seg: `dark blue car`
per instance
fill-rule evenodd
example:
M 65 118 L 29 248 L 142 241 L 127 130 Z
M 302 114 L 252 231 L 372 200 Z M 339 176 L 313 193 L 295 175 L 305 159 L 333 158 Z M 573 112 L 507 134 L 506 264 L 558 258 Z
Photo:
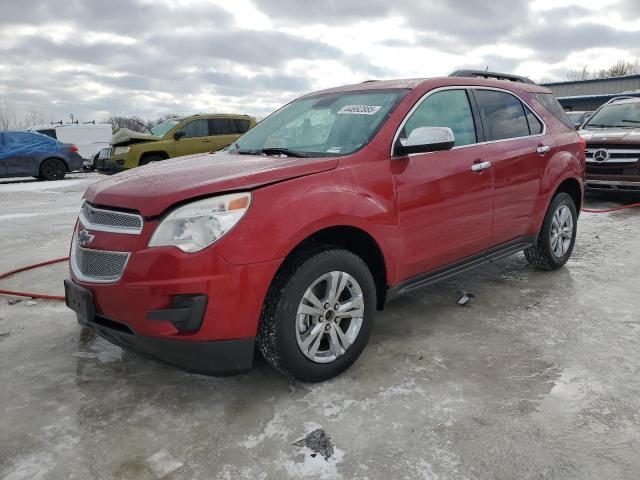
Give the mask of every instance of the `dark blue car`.
M 77 153 L 78 149 L 75 145 L 61 143 L 54 139 L 38 133 L 15 131 L 0 132 L 0 178 L 7 177 L 20 177 L 31 176 L 48 180 L 60 180 L 69 172 L 82 169 L 84 159 Z

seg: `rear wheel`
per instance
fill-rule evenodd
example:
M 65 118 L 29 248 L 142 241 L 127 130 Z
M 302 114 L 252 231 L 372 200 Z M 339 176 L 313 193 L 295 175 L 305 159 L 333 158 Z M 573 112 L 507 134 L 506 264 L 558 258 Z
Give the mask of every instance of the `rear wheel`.
M 373 278 L 367 266 L 361 258 L 351 252 L 340 249 L 330 249 L 311 254 L 294 262 L 277 276 L 265 302 L 258 335 L 258 345 L 266 361 L 274 368 L 282 373 L 306 382 L 320 382 L 338 375 L 355 362 L 366 345 L 372 329 L 376 307 L 376 292 Z
M 529 264 L 535 268 L 543 270 L 554 270 L 563 266 L 571 256 L 575 242 L 576 235 L 577 217 L 576 206 L 571 196 L 566 193 L 559 193 L 553 199 L 546 214 L 536 245 L 525 250 L 525 256 Z
M 66 166 L 64 162 L 58 159 L 54 158 L 50 158 L 43 161 L 40 167 L 40 178 L 47 180 L 58 180 L 63 179 L 66 174 L 67 170 Z

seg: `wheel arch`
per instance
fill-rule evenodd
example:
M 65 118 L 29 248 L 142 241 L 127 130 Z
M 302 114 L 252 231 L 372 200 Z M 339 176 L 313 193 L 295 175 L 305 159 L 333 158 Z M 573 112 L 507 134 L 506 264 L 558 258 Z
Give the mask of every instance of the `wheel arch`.
M 170 158 L 170 156 L 166 151 L 162 150 L 154 150 L 152 151 L 146 151 L 141 153 L 139 159 L 139 163 L 143 161 L 146 158 L 152 156 L 157 156 L 161 157 L 165 160 Z
M 296 244 L 286 256 L 276 275 L 302 256 L 324 249 L 328 246 L 342 248 L 359 256 L 367 265 L 374 279 L 377 297 L 377 307 L 380 311 L 386 302 L 388 266 L 381 248 L 373 236 L 361 228 L 349 225 L 335 225 L 323 228 L 307 236 Z
M 52 159 L 61 161 L 65 166 L 67 174 L 68 173 L 72 172 L 71 171 L 68 163 L 67 160 L 60 156 L 52 155 L 48 155 L 41 160 L 38 166 L 38 171 L 39 173 L 41 169 L 43 164 L 48 160 L 52 160 Z
M 569 194 L 572 198 L 576 207 L 577 212 L 578 216 L 580 213 L 583 201 L 583 190 L 580 183 L 575 177 L 570 177 L 563 180 L 557 187 L 551 197 L 550 203 L 555 196 L 559 193 L 563 192 Z

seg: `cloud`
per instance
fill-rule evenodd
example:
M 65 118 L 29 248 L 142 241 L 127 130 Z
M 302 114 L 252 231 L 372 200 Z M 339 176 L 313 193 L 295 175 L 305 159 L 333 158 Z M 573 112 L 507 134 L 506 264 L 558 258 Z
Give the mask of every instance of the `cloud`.
M 590 54 L 595 66 L 610 60 L 601 56 L 619 51 L 629 57 L 640 54 L 640 33 L 631 19 L 640 16 L 638 0 L 620 0 L 617 4 L 583 1 L 585 6 L 556 7 L 555 2 L 533 4 L 528 0 L 331 0 L 307 2 L 296 0 L 237 0 L 233 3 L 222 0 L 197 1 L 148 0 L 4 0 L 0 20 L 0 100 L 9 100 L 27 109 L 37 108 L 65 118 L 71 113 L 90 119 L 116 115 L 152 117 L 167 113 L 188 113 L 196 111 L 235 111 L 263 116 L 287 101 L 312 90 L 374 78 L 394 78 L 443 75 L 457 68 L 478 68 L 513 72 L 538 78 L 561 78 L 568 69 L 581 67 Z

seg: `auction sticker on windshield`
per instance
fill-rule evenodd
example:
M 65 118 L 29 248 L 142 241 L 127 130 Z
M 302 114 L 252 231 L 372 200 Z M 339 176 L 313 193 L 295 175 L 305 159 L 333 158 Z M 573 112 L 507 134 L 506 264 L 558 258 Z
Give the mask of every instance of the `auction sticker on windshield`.
M 345 114 L 368 115 L 374 115 L 382 106 L 368 105 L 346 105 L 340 109 L 336 114 Z

